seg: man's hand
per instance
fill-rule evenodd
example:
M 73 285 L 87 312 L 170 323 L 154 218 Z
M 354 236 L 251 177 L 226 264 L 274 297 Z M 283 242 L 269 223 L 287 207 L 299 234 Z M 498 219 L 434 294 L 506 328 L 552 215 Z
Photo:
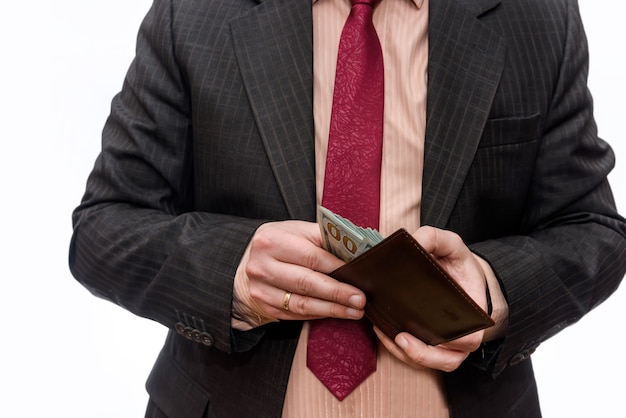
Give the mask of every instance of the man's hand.
M 486 310 L 487 305 L 486 294 L 486 278 L 485 273 L 477 258 L 463 242 L 459 236 L 449 231 L 428 227 L 422 227 L 413 234 L 416 240 L 430 253 L 438 260 L 445 269 L 469 295 L 480 306 Z M 414 367 L 421 368 L 430 368 L 449 372 L 458 368 L 468 355 L 479 348 L 483 340 L 484 330 L 479 331 L 455 340 L 436 346 L 429 346 L 406 332 L 396 335 L 395 342 L 386 337 L 380 330 L 375 329 L 379 338 L 387 349 L 397 358 Z
M 322 248 L 322 240 L 318 224 L 301 221 L 283 221 L 263 224 L 254 234 L 243 258 L 240 270 L 247 281 L 247 286 L 234 286 L 240 289 L 247 289 L 247 297 L 241 297 L 240 301 L 247 301 L 246 312 L 253 312 L 260 317 L 281 320 L 306 320 L 327 317 L 358 319 L 364 315 L 365 296 L 362 291 L 350 285 L 336 281 L 326 274 L 341 266 L 344 262 Z M 242 280 L 239 273 L 237 280 Z M 289 298 L 284 295 L 291 293 Z

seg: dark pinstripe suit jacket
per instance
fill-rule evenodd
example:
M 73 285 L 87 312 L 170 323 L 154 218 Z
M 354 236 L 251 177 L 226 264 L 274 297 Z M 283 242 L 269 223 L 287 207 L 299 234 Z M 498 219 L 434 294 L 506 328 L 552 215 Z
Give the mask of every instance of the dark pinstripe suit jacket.
M 156 0 L 139 33 L 137 54 L 103 131 L 103 148 L 90 177 L 82 204 L 74 214 L 75 232 L 70 253 L 71 271 L 89 290 L 137 314 L 157 321 L 172 329 L 147 385 L 152 401 L 168 417 L 279 417 L 300 323 L 278 323 L 243 334 L 230 329 L 230 316 L 233 276 L 248 239 L 260 223 L 271 219 L 315 219 L 313 119 L 312 114 L 312 29 L 310 0 Z M 505 339 L 485 346 L 485 358 L 470 358 L 458 371 L 445 375 L 451 415 L 473 417 L 540 416 L 529 354 L 542 342 L 575 321 L 603 300 L 617 287 L 626 269 L 626 226 L 615 210 L 606 176 L 615 162 L 611 149 L 597 137 L 590 96 L 586 88 L 587 48 L 575 0 L 433 0 L 430 5 L 430 58 L 422 217 L 424 223 L 457 231 L 472 248 L 492 264 L 510 305 L 510 328 Z

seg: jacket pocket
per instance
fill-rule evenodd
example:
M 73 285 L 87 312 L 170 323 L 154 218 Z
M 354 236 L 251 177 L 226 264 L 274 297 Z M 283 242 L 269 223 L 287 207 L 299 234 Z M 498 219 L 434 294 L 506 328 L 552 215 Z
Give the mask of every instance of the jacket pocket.
M 538 140 L 540 129 L 541 115 L 537 113 L 527 117 L 504 118 L 490 119 L 487 121 L 482 138 L 479 144 L 479 148 L 486 148 L 494 146 L 499 146 L 521 144 Z
M 469 243 L 519 232 L 522 222 L 525 205 L 531 185 L 540 143 L 540 114 L 528 117 L 520 118 L 492 119 L 487 122 L 480 142 L 469 170 L 450 221 L 450 227 L 460 233 Z

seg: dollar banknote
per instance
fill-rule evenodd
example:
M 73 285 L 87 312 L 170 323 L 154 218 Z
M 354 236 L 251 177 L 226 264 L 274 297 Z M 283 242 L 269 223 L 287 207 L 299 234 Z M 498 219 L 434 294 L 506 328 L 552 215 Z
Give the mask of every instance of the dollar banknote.
M 324 248 L 328 251 L 347 262 L 370 249 L 384 239 L 376 229 L 359 227 L 347 219 L 322 206 L 318 206 L 318 222 L 324 242 Z

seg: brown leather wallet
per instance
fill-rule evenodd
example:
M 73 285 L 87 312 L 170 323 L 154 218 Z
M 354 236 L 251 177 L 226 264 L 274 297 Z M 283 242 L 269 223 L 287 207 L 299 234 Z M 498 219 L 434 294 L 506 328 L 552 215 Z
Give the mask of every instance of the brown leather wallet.
M 354 285 L 363 291 L 367 298 L 365 313 L 368 319 L 389 337 L 393 340 L 399 332 L 407 331 L 419 339 L 430 345 L 437 345 L 494 325 L 493 321 L 445 271 L 433 257 L 425 251 L 405 229 L 400 229 L 372 248 L 330 274 L 335 279 Z

